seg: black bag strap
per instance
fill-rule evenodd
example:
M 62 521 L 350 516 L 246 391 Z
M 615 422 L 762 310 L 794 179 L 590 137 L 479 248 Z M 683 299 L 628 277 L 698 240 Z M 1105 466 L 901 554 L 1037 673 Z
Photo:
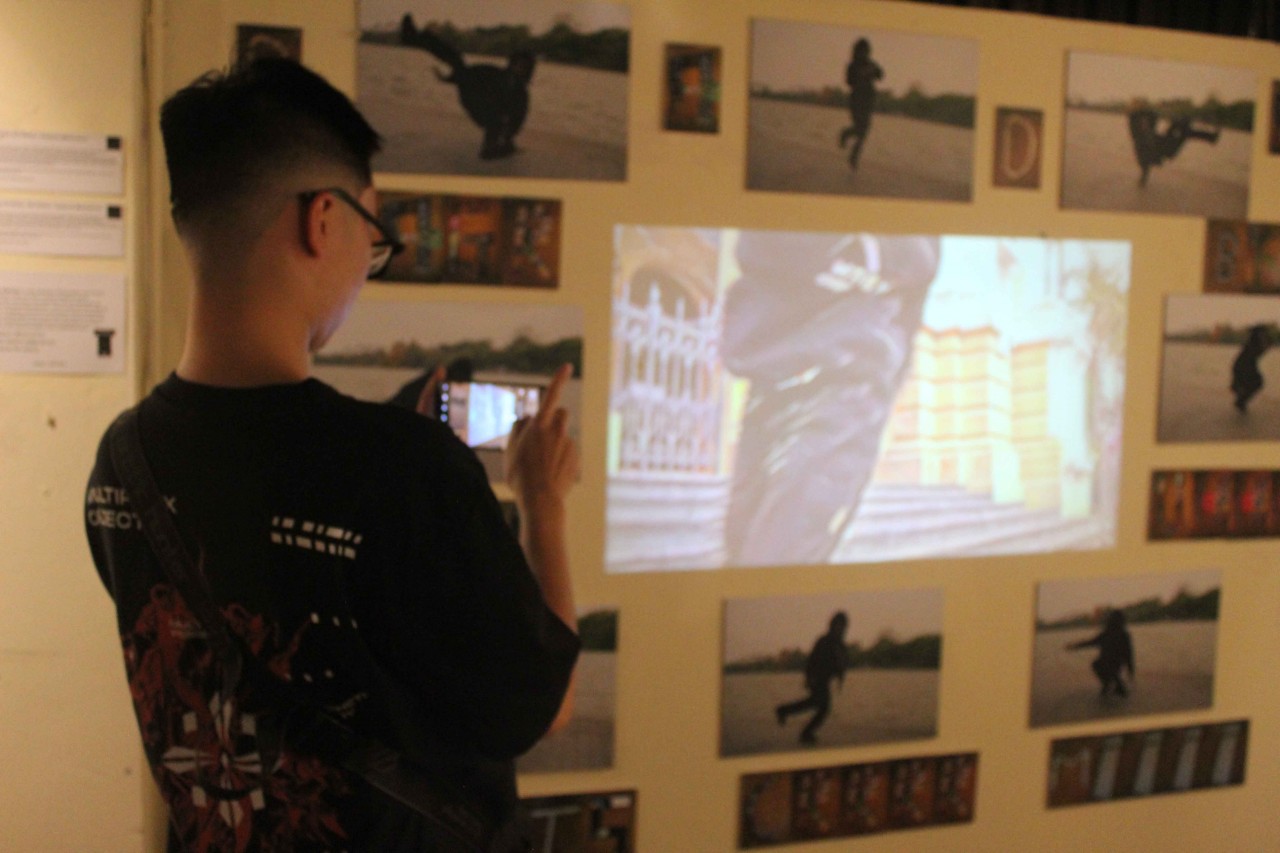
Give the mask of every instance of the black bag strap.
M 107 431 L 112 462 L 160 566 L 200 624 L 223 667 L 222 699 L 229 700 L 245 675 L 293 725 L 288 730 L 305 738 L 305 743 L 360 778 L 389 799 L 426 819 L 439 835 L 436 848 L 443 853 L 483 853 L 503 849 L 504 843 L 491 827 L 483 807 L 464 796 L 445 797 L 419 773 L 407 768 L 400 753 L 373 739 L 359 736 L 330 714 L 299 696 L 294 688 L 272 675 L 257 657 L 246 653 L 214 602 L 205 577 L 189 554 L 145 458 L 136 407 L 123 412 Z
M 141 527 L 161 567 L 205 632 L 209 643 L 223 667 L 222 697 L 224 701 L 232 697 L 244 671 L 244 656 L 240 647 L 232 638 L 228 624 L 213 602 L 204 577 L 187 550 L 145 459 L 136 409 L 129 409 L 120 416 L 110 429 L 110 451 L 115 469 L 127 491 L 134 510 L 141 520 Z

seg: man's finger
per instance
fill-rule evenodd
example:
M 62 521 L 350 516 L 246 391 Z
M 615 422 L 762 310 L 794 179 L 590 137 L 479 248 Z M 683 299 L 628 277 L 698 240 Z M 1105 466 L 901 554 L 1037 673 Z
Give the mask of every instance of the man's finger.
M 564 387 L 572 373 L 572 365 L 565 364 L 560 366 L 547 387 L 539 404 L 539 414 L 544 422 L 551 417 L 558 407 Z
M 567 410 L 562 407 L 556 409 L 552 414 L 552 418 L 550 426 L 555 435 L 562 435 L 567 434 L 569 415 Z

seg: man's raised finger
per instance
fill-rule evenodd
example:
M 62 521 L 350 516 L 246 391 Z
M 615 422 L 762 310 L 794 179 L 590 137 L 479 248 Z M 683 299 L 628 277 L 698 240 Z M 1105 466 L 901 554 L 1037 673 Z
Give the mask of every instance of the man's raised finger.
M 572 373 L 572 367 L 569 363 L 559 367 L 546 389 L 542 399 L 539 404 L 539 418 L 545 423 L 550 419 L 559 406 L 564 387 Z

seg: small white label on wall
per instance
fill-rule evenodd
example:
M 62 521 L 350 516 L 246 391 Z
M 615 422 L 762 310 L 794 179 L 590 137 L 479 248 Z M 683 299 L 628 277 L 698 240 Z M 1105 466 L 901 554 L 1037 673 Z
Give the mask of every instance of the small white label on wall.
M 48 202 L 29 200 L 0 200 L 0 253 L 55 256 L 90 257 L 124 257 L 124 227 L 122 207 L 117 204 Z
M 125 279 L 123 274 L 82 274 L 0 271 L 0 371 L 50 373 L 113 373 L 122 371 L 125 339 Z
M 36 192 L 62 192 L 84 194 L 122 195 L 124 181 L 124 163 L 121 138 L 116 136 L 0 131 L 0 189 Z

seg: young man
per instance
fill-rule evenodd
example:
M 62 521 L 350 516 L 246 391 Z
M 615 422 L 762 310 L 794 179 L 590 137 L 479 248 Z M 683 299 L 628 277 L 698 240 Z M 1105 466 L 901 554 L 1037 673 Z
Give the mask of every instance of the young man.
M 170 512 L 218 607 L 246 650 L 300 697 L 339 716 L 358 732 L 420 761 L 412 767 L 443 790 L 463 790 L 478 801 L 502 851 L 520 849 L 509 830 L 516 805 L 513 760 L 569 710 L 566 695 L 578 649 L 564 535 L 566 497 L 578 460 L 558 401 L 568 372 L 555 376 L 537 416 L 516 425 L 508 452 L 507 473 L 521 513 L 521 542 L 511 535 L 477 458 L 443 425 L 404 409 L 358 402 L 309 377 L 310 357 L 336 330 L 367 277 L 382 271 L 396 245 L 377 222 L 369 162 L 380 140 L 346 97 L 297 63 L 272 59 L 199 79 L 166 102 L 161 115 L 175 224 L 194 271 L 196 285 L 181 364 L 137 407 L 143 449 Z M 271 725 L 273 704 L 247 679 L 228 702 L 219 697 L 223 664 L 149 548 L 104 439 L 87 491 L 87 530 L 95 563 L 116 604 L 130 687 L 146 754 L 169 809 L 171 850 L 437 850 L 421 818 L 396 809 L 332 757 L 300 748 Z

